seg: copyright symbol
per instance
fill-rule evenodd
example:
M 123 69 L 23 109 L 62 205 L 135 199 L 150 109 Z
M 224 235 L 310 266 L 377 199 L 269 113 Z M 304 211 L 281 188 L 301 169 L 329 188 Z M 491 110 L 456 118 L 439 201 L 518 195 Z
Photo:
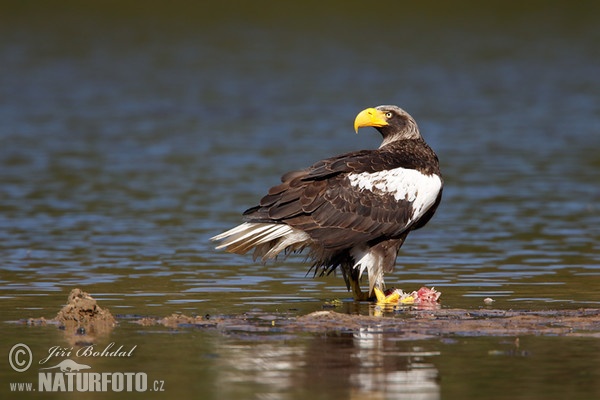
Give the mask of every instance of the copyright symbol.
M 13 370 L 17 372 L 23 372 L 27 370 L 31 366 L 33 357 L 31 350 L 27 345 L 22 343 L 18 343 L 13 346 L 10 351 L 8 357 L 9 363 Z

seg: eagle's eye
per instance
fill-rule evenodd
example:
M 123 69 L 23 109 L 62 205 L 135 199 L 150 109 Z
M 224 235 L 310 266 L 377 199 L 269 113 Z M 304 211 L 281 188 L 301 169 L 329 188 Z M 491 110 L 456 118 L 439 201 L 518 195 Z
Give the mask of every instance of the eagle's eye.
M 390 119 L 391 117 L 392 119 L 392 112 L 388 112 L 386 113 L 385 114 L 386 118 Z

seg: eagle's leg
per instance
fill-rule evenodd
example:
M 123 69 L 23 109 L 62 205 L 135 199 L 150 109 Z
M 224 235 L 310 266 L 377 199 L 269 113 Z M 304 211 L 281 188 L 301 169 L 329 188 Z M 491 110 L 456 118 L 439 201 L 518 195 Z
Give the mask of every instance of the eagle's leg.
M 350 284 L 352 289 L 353 296 L 356 301 L 366 301 L 370 300 L 370 297 L 368 292 L 362 292 L 360 287 L 360 283 L 357 278 L 356 280 L 351 278 L 350 280 Z
M 342 271 L 345 282 L 347 287 L 349 291 L 352 290 L 353 297 L 355 301 L 368 301 L 374 299 L 374 295 L 372 295 L 368 292 L 362 292 L 360 285 L 360 269 L 354 267 L 355 263 L 353 258 L 349 258 L 346 262 L 341 263 L 340 268 Z
M 352 290 L 353 296 L 355 301 L 366 301 L 373 300 L 374 296 L 368 292 L 362 292 L 360 285 L 359 273 L 358 269 L 353 269 L 350 274 L 348 281 Z

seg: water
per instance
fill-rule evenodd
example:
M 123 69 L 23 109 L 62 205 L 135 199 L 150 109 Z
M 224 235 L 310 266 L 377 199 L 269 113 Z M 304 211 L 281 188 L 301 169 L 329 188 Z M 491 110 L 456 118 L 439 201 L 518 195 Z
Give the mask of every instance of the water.
M 516 9 L 479 9 L 473 4 L 459 10 L 393 6 L 388 10 L 347 3 L 335 5 L 272 7 L 258 14 L 252 5 L 109 7 L 8 5 L 0 18 L 0 296 L 2 311 L 2 350 L 6 354 L 18 340 L 30 344 L 36 355 L 63 340 L 52 328 L 28 328 L 5 323 L 27 317 L 54 316 L 74 286 L 90 292 L 115 314 L 164 316 L 173 313 L 238 315 L 253 310 L 301 315 L 320 309 L 326 300 L 350 298 L 340 276 L 313 279 L 301 257 L 264 266 L 242 257 L 214 251 L 208 238 L 238 223 L 241 211 L 254 204 L 281 174 L 334 154 L 380 145 L 376 132 L 352 132 L 353 116 L 365 107 L 388 103 L 401 105 L 416 118 L 425 137 L 439 155 L 446 184 L 442 205 L 428 227 L 410 236 L 387 283 L 410 291 L 426 284 L 442 291 L 443 307 L 478 309 L 484 297 L 493 297 L 499 309 L 556 309 L 599 307 L 600 227 L 598 172 L 600 167 L 599 38 L 596 6 L 525 5 Z M 261 398 L 347 398 L 353 396 L 424 398 L 513 397 L 534 398 L 598 398 L 598 344 L 592 339 L 523 337 L 517 349 L 510 338 L 480 337 L 405 342 L 389 336 L 233 335 L 195 329 L 177 334 L 167 330 L 140 328 L 125 321 L 106 341 L 140 346 L 136 359 L 106 362 L 106 370 L 142 370 L 168 383 L 168 396 L 204 393 L 206 398 L 233 396 Z M 2 366 L 3 382 L 19 380 L 18 375 Z M 557 384 L 553 376 L 569 376 L 566 383 Z

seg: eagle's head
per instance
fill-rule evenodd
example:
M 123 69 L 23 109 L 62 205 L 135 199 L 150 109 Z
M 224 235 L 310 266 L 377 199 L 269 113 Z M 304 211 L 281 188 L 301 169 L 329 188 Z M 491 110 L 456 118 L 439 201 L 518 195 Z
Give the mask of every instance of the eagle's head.
M 404 110 L 399 107 L 392 105 L 382 105 L 372 108 L 368 108 L 360 112 L 355 119 L 354 126 L 356 133 L 360 127 L 374 127 L 383 135 L 383 140 L 382 146 L 398 140 L 417 139 L 421 137 L 416 121 Z

